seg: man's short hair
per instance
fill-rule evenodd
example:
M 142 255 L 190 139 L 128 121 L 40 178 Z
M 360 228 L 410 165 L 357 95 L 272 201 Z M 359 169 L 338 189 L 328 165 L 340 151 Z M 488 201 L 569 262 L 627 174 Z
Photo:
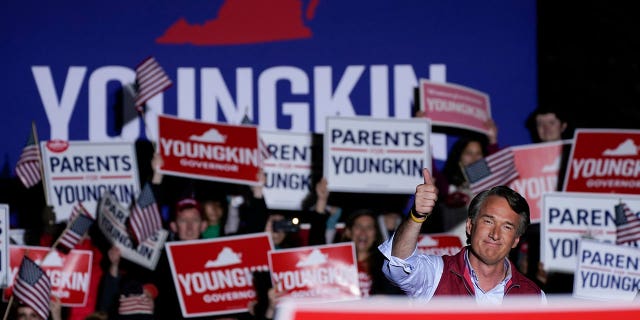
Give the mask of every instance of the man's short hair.
M 474 197 L 470 203 L 468 211 L 468 218 L 475 222 L 476 219 L 481 207 L 486 201 L 489 196 L 498 196 L 506 199 L 511 209 L 520 216 L 520 223 L 517 229 L 517 235 L 519 236 L 523 235 L 530 223 L 530 210 L 526 199 L 517 192 L 506 186 L 496 186 L 492 188 L 481 192 Z

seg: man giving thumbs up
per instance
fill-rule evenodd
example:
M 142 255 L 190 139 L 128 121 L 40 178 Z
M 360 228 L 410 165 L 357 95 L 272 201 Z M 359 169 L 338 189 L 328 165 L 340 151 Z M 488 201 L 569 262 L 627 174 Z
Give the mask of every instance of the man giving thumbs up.
M 393 236 L 378 247 L 386 259 L 383 268 L 384 275 L 397 285 L 410 297 L 428 300 L 437 295 L 458 295 L 475 297 L 476 301 L 484 303 L 501 304 L 505 295 L 525 294 L 542 296 L 544 301 L 544 293 L 535 284 L 520 273 L 508 259 L 509 251 L 516 246 L 530 222 L 530 214 L 527 202 L 520 194 L 505 186 L 497 186 L 479 193 L 470 203 L 466 225 L 467 246 L 454 256 L 437 256 L 417 253 L 416 246 L 422 223 L 428 220 L 437 200 L 437 190 L 427 169 L 423 169 L 424 182 L 416 187 L 415 203 L 408 217 L 398 228 Z

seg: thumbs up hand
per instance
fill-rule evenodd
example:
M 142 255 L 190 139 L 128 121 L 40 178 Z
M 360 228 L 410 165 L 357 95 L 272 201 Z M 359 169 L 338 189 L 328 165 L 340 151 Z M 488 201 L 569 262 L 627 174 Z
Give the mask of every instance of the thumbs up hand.
M 431 214 L 435 206 L 437 199 L 438 190 L 433 182 L 430 172 L 427 168 L 423 168 L 424 183 L 417 186 L 416 189 L 414 205 L 415 205 L 415 213 L 418 215 L 424 215 L 425 217 Z

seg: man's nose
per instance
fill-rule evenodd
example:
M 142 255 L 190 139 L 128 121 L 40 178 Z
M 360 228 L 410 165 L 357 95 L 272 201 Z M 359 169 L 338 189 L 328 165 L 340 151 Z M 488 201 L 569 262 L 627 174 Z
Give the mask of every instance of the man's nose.
M 489 237 L 493 240 L 498 240 L 499 238 L 499 233 L 496 227 L 494 227 L 490 230 L 489 235 Z

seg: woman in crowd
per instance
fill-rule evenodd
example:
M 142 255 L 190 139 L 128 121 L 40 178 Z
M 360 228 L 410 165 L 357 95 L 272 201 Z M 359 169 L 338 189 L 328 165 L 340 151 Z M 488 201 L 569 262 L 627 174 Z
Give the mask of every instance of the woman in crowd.
M 481 159 L 498 150 L 497 144 L 487 145 L 487 140 L 483 137 L 468 136 L 459 138 L 451 148 L 443 168 L 442 172 L 435 172 L 436 185 L 439 191 L 439 201 L 436 209 L 438 213 L 433 216 L 432 226 L 427 226 L 424 232 L 448 232 L 465 221 L 467 217 L 467 206 L 474 195 L 472 193 L 471 189 L 463 171 L 463 168 Z
M 360 290 L 363 297 L 382 294 L 402 294 L 399 288 L 390 283 L 382 273 L 382 266 L 384 258 L 377 248 L 379 244 L 383 243 L 383 238 L 376 214 L 372 211 L 367 209 L 361 209 L 352 213 L 347 219 L 345 229 L 342 235 L 342 241 L 353 241 L 355 246 Z
M 206 199 L 201 202 L 205 216 L 207 224 L 206 228 L 202 234 L 202 238 L 206 239 L 215 238 L 222 236 L 224 236 L 224 227 L 226 220 L 226 199 L 221 198 L 219 199 Z

